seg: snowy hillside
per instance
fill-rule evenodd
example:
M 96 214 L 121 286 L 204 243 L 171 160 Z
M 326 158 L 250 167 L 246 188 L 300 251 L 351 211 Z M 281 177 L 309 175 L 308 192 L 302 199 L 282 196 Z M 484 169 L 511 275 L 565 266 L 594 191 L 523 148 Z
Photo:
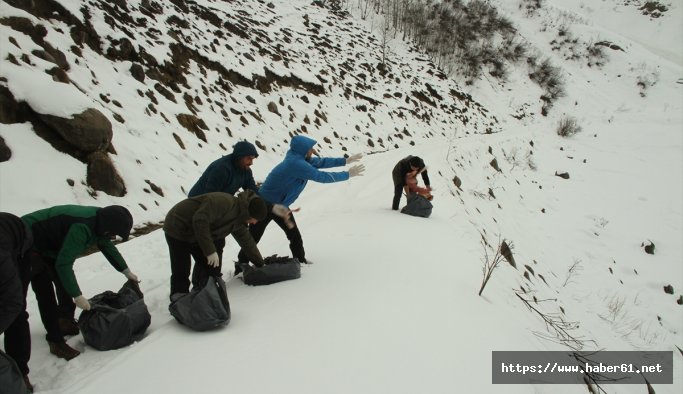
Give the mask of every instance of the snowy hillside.
M 260 181 L 285 154 L 291 136 L 302 133 L 318 140 L 322 155 L 365 154 L 366 175 L 335 185 L 310 184 L 295 205 L 303 209 L 296 215 L 312 265 L 304 266 L 299 280 L 263 287 L 246 287 L 238 277 L 227 282 L 233 315 L 230 325 L 214 332 L 194 333 L 177 324 L 168 313 L 169 256 L 161 231 L 141 234 L 118 247 L 140 279 L 153 320 L 146 338 L 130 347 L 102 353 L 86 346 L 79 335 L 68 342 L 84 353 L 68 363 L 49 355 L 33 295 L 29 295 L 33 347 L 30 376 L 39 393 L 185 393 L 189 392 L 290 393 L 450 393 L 455 392 L 584 393 L 586 385 L 491 385 L 491 350 L 665 350 L 674 352 L 674 385 L 652 385 L 656 393 L 679 393 L 683 387 L 683 296 L 683 82 L 683 5 L 672 2 L 658 16 L 644 15 L 640 1 L 492 1 L 534 51 L 560 68 L 566 92 L 543 117 L 541 91 L 523 67 L 511 67 L 505 82 L 486 75 L 468 86 L 456 75 L 449 78 L 413 46 L 394 40 L 386 69 L 381 64 L 380 15 L 363 18 L 355 3 L 336 11 L 305 1 L 147 1 L 5 0 L 0 3 L 0 136 L 12 155 L 0 164 L 0 210 L 19 214 L 55 204 L 125 205 L 133 212 L 136 228 L 159 224 L 170 207 L 182 199 L 209 162 L 226 153 L 239 138 L 256 143 L 261 152 L 252 169 Z M 392 166 L 408 154 L 420 155 L 428 165 L 435 197 L 433 216 L 425 221 L 390 211 Z M 49 130 L 53 117 L 68 118 L 92 107 L 111 122 L 111 146 L 77 147 Z M 75 272 L 86 296 L 120 287 L 122 280 L 98 254 L 79 259 Z M 126 193 L 116 197 L 96 189 L 88 173 L 102 157 L 109 159 Z M 512 244 L 515 267 L 503 260 L 479 297 L 484 258 L 491 257 L 502 241 Z M 288 253 L 286 237 L 273 225 L 258 245 L 264 255 Z M 570 137 L 558 136 L 558 124 L 571 116 L 583 130 Z M 644 385 L 600 385 L 608 393 L 647 393 Z M 224 277 L 229 278 L 237 246 L 230 237 L 224 255 Z M 543 315 L 569 329 L 561 333 L 543 321 Z M 644 244 L 655 244 L 655 254 L 646 254 Z

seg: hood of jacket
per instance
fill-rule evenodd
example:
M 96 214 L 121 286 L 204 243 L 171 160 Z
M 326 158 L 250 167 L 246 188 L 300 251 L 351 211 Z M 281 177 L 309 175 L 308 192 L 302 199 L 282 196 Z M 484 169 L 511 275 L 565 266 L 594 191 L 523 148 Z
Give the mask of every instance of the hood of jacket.
M 251 190 L 246 190 L 239 193 L 235 196 L 238 200 L 239 208 L 239 220 L 244 221 L 250 218 L 249 207 L 252 200 L 261 198 L 253 191 Z
M 304 136 L 298 135 L 293 137 L 290 143 L 290 152 L 301 156 L 305 158 L 308 151 L 316 145 L 317 141 L 311 138 Z

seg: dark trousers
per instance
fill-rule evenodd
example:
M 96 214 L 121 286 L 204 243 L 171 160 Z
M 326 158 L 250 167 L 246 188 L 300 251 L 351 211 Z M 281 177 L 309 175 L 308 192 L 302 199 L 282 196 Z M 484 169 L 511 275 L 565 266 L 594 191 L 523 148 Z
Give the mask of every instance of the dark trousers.
M 403 191 L 405 184 L 405 176 L 401 176 L 400 166 L 401 165 L 397 164 L 392 171 L 392 178 L 394 185 L 394 194 L 392 204 L 392 210 L 398 210 Z
M 282 218 L 269 212 L 265 219 L 249 226 L 250 234 L 257 244 L 262 237 L 269 223 L 273 221 L 284 231 L 286 236 L 290 243 L 289 247 L 293 257 L 297 258 L 300 262 L 305 263 L 306 261 L 302 237 L 293 214 L 290 217 L 291 221 L 295 224 L 295 228 L 289 229 Z M 248 263 L 249 259 L 242 249 L 238 256 L 238 263 L 243 264 Z
M 55 268 L 55 260 L 43 256 L 31 251 L 30 256 L 33 273 L 31 281 L 31 286 L 35 294 L 42 323 L 47 331 L 46 339 L 50 342 L 63 342 L 64 338 L 58 324 L 59 318 L 64 318 L 72 321 L 74 317 L 76 307 L 71 296 L 69 296 L 60 281 Z
M 16 363 L 23 375 L 28 375 L 29 371 L 28 364 L 31 353 L 31 341 L 29 324 L 28 319 L 29 316 L 26 310 L 26 303 L 25 301 L 29 284 L 29 278 L 30 274 L 27 272 L 20 274 L 22 282 L 24 301 L 24 308 L 15 319 L 7 328 L 4 333 L 4 347 L 6 352 Z
M 210 267 L 207 263 L 207 258 L 197 243 L 191 243 L 179 240 L 165 235 L 169 250 L 171 265 L 171 277 L 170 282 L 171 290 L 170 295 L 177 293 L 188 293 L 191 282 L 194 287 L 204 287 L 210 276 L 221 276 L 221 271 L 223 250 L 225 246 L 225 239 L 213 240 L 219 259 L 219 263 L 218 267 Z M 191 258 L 195 261 L 194 269 L 192 272 L 192 281 L 190 282 Z

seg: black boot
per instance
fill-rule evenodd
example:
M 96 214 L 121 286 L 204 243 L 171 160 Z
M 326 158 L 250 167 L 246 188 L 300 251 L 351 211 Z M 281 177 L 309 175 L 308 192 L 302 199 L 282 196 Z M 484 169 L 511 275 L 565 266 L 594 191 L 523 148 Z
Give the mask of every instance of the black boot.
M 64 359 L 68 361 L 80 355 L 79 351 L 70 347 L 66 342 L 48 342 L 50 351 L 50 353 L 56 356 L 56 357 Z
M 58 322 L 59 328 L 63 335 L 67 335 L 72 336 L 78 335 L 80 332 L 77 323 L 74 319 L 60 318 L 59 317 Z

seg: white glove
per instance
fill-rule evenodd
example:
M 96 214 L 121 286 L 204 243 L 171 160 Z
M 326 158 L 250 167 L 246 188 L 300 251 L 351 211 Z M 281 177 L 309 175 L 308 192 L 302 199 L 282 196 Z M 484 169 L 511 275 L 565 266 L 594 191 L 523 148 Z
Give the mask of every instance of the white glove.
M 219 263 L 219 258 L 217 252 L 215 252 L 208 256 L 207 257 L 207 264 L 211 267 L 218 267 Z
M 363 155 L 361 153 L 357 153 L 357 154 L 352 155 L 346 159 L 346 163 L 347 165 L 360 160 L 361 159 Z
M 365 171 L 365 167 L 363 164 L 359 164 L 351 167 L 348 172 L 350 177 L 360 176 Z
M 135 274 L 127 268 L 122 273 L 131 281 L 136 282 L 134 283 L 139 283 L 140 281 L 136 274 Z
M 74 298 L 74 300 L 76 306 L 83 310 L 90 310 L 91 306 L 88 300 L 82 295 L 80 295 Z
M 280 217 L 285 218 L 290 216 L 291 212 L 291 210 L 285 206 L 280 204 L 274 204 L 272 209 L 272 213 Z
M 295 223 L 291 219 L 291 215 L 292 211 L 287 207 L 283 205 L 279 204 L 274 204 L 272 209 L 272 213 L 279 217 L 283 219 L 286 225 L 289 229 L 293 229 L 295 227 Z

